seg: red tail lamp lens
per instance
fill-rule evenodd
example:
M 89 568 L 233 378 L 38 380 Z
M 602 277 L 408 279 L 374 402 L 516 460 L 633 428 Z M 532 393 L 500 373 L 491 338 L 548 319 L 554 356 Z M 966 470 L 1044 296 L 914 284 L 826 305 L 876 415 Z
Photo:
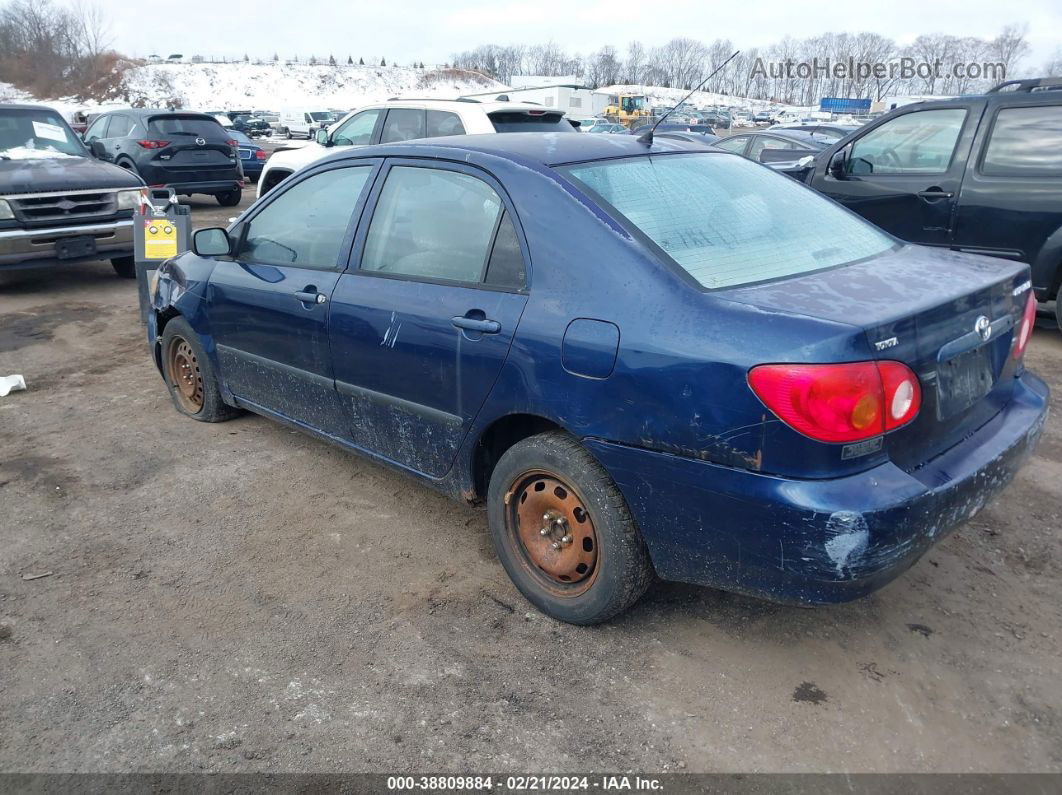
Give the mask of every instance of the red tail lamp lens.
M 143 148 L 153 150 L 161 149 L 167 147 L 170 143 L 169 141 L 159 140 L 140 140 L 136 142 Z
M 920 407 L 921 393 L 917 377 L 907 366 L 898 361 L 835 364 L 797 364 L 763 365 L 753 368 L 749 374 L 750 386 L 760 399 L 785 423 L 806 436 L 825 442 L 853 442 L 873 437 L 906 424 L 916 416 Z
M 1023 355 L 1030 340 L 1035 323 L 1036 313 L 1036 300 L 1034 294 L 1030 291 L 1024 311 L 1022 320 L 1016 334 L 1013 355 L 1015 359 L 1020 359 Z

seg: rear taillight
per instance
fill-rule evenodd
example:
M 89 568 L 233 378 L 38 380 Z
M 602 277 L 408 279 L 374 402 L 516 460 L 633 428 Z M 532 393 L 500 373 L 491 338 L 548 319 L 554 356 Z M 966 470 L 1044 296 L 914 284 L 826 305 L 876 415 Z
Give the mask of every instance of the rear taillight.
M 921 392 L 917 377 L 905 364 L 893 361 L 834 364 L 785 364 L 756 366 L 748 373 L 749 384 L 755 393 L 782 421 L 802 434 L 823 442 L 853 442 L 873 437 L 903 426 L 915 418 L 920 408 Z
M 267 160 L 267 154 L 265 150 L 257 150 L 255 155 L 258 160 Z
M 1015 339 L 1013 351 L 1013 355 L 1015 359 L 1020 359 L 1024 353 L 1032 333 L 1035 324 L 1037 304 L 1036 303 L 1035 295 L 1030 291 L 1024 310 L 1022 319 L 1015 335 Z
M 161 149 L 169 146 L 170 142 L 162 140 L 138 140 L 137 143 L 142 148 L 154 150 Z
M 234 149 L 238 148 L 239 144 L 238 140 L 232 139 L 228 139 L 227 141 L 228 145 Z

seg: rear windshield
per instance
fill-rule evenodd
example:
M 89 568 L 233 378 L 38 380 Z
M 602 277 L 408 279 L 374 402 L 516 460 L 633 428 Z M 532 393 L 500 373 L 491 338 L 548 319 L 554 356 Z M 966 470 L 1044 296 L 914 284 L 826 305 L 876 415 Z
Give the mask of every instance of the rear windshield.
M 497 133 L 518 132 L 577 132 L 578 130 L 565 120 L 562 113 L 537 111 L 527 112 L 506 111 L 489 114 L 490 119 Z
M 227 131 L 215 120 L 198 117 L 165 116 L 167 117 L 153 117 L 149 122 L 149 130 L 154 133 L 168 136 L 183 135 L 192 136 L 221 141 L 229 138 Z
M 558 169 L 603 200 L 605 207 L 640 231 L 705 288 L 719 289 L 805 273 L 862 259 L 888 250 L 896 243 L 876 228 L 789 178 L 738 156 L 721 153 L 690 153 L 578 164 Z
M 45 109 L 21 108 L 0 109 L 0 159 L 35 159 L 71 156 L 86 157 L 86 152 L 80 141 L 57 112 Z

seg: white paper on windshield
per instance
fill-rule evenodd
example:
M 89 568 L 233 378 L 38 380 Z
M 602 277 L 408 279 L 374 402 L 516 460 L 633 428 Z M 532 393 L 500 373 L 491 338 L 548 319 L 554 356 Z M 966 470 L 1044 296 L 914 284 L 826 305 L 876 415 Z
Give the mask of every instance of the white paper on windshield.
M 61 142 L 67 142 L 67 137 L 65 131 L 62 127 L 56 125 L 35 121 L 32 122 L 34 132 L 36 137 Z

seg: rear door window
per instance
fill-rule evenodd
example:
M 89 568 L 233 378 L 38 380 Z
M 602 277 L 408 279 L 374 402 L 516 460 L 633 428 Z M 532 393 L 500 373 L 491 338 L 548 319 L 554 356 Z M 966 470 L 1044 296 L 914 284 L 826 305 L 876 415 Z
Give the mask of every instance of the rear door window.
M 463 173 L 427 167 L 397 166 L 391 169 L 379 197 L 367 235 L 361 270 L 383 274 L 452 282 L 478 283 L 483 280 L 493 239 L 503 207 L 500 197 L 486 182 Z
M 748 141 L 748 136 L 732 136 L 723 139 L 713 144 L 716 147 L 740 154 L 743 154 Z
M 457 114 L 445 111 L 427 110 L 427 137 L 440 137 L 465 134 L 465 130 L 460 118 Z
M 371 164 L 329 170 L 307 178 L 280 194 L 249 221 L 236 256 L 237 261 L 328 270 L 336 268 L 351 216 L 372 169 Z
M 1062 175 L 1062 105 L 1002 108 L 997 114 L 983 160 L 982 173 L 992 176 L 1033 176 L 1037 175 L 1054 176 Z
M 110 117 L 106 137 L 111 138 L 127 137 L 133 128 L 133 120 L 128 116 L 121 114 L 117 114 Z
M 409 140 L 425 138 L 425 111 L 421 109 L 399 108 L 388 109 L 381 136 L 381 143 L 399 142 Z

